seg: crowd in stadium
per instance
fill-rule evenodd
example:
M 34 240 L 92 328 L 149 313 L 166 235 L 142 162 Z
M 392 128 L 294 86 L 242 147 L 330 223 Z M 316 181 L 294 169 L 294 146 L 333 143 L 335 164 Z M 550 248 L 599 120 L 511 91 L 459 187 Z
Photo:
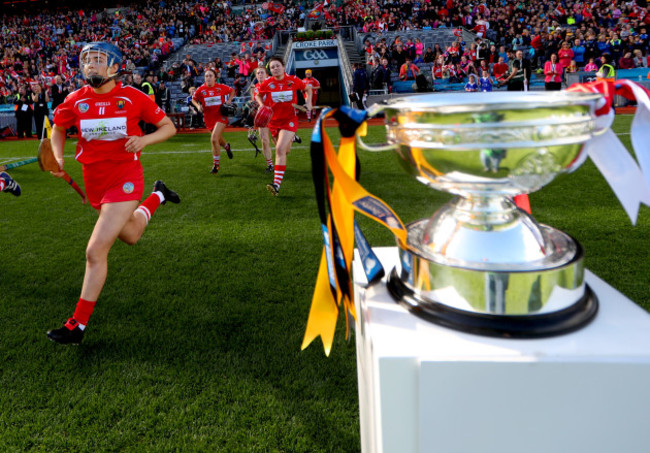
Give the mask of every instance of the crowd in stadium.
M 172 38 L 182 38 L 183 43 L 212 45 L 222 42 L 254 42 L 270 39 L 277 30 L 294 30 L 304 25 L 306 18 L 320 19 L 322 27 L 333 29 L 350 25 L 363 33 L 373 35 L 364 44 L 368 76 L 375 88 L 382 84 L 390 86 L 393 79 L 408 80 L 415 79 L 424 63 L 430 79 L 464 83 L 472 73 L 477 79 L 487 74 L 496 85 L 506 83 L 509 63 L 519 49 L 532 69 L 545 73 L 545 64 L 556 59 L 560 75 L 569 71 L 596 70 L 604 63 L 615 69 L 647 67 L 649 42 L 647 28 L 650 23 L 650 7 L 643 7 L 634 2 L 576 2 L 493 0 L 474 2 L 395 0 L 359 0 L 323 2 L 297 2 L 245 4 L 235 10 L 229 2 L 185 2 L 165 0 L 150 1 L 146 3 L 111 9 L 62 11 L 36 14 L 3 14 L 0 38 L 0 103 L 17 102 L 36 104 L 39 98 L 54 99 L 53 85 L 64 85 L 68 93 L 84 85 L 78 69 L 78 55 L 82 42 L 109 41 L 119 46 L 125 56 L 124 69 L 128 73 L 140 67 L 153 74 L 156 88 L 161 80 L 182 80 L 184 91 L 201 83 L 202 72 L 208 67 L 246 77 L 269 56 L 264 48 L 252 48 L 223 62 L 218 59 L 208 65 L 197 64 L 190 58 L 163 71 L 162 63 L 175 49 Z M 420 39 L 382 38 L 382 32 L 428 30 L 442 27 L 457 29 L 461 27 L 476 32 L 478 39 L 467 44 L 460 39 L 450 47 L 425 47 Z

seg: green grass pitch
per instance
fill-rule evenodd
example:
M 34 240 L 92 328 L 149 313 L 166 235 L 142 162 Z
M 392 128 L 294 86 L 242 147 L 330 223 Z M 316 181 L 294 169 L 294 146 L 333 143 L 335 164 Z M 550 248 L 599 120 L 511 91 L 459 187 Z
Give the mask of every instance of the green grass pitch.
M 85 247 L 97 216 L 70 187 L 31 164 L 10 171 L 23 188 L 23 196 L 0 195 L 0 451 L 86 452 L 110 451 L 343 452 L 360 450 L 355 346 L 344 339 L 344 321 L 341 317 L 331 356 L 325 359 L 319 340 L 303 352 L 299 351 L 309 310 L 322 244 L 312 181 L 308 146 L 310 130 L 302 129 L 303 145 L 294 144 L 279 198 L 272 197 L 264 187 L 270 180 L 262 155 L 256 158 L 244 132 L 226 132 L 226 138 L 233 143 L 234 159 L 223 158 L 219 175 L 210 175 L 211 159 L 207 134 L 178 135 L 163 144 L 147 148 L 142 157 L 147 188 L 160 178 L 181 195 L 182 204 L 162 206 L 155 214 L 140 242 L 133 247 L 117 242 L 110 253 L 108 279 L 81 346 L 69 348 L 48 342 L 44 331 L 61 325 L 73 312 L 83 279 Z M 589 161 L 572 175 L 562 177 L 530 197 L 536 219 L 571 234 L 585 246 L 587 267 L 644 308 L 650 310 L 648 266 L 650 227 L 650 209 L 642 206 L 637 227 L 633 227 L 596 167 Z M 392 154 L 360 152 L 363 186 L 390 204 L 406 223 L 430 215 L 449 198 L 408 178 Z M 36 156 L 37 141 L 0 141 L 0 163 Z M 361 215 L 357 217 L 372 246 L 394 245 L 391 233 Z M 74 140 L 67 140 L 66 169 L 81 184 L 81 166 L 73 160 Z M 629 147 L 629 117 L 620 116 L 614 127 Z M 369 142 L 381 142 L 384 128 L 370 128 Z

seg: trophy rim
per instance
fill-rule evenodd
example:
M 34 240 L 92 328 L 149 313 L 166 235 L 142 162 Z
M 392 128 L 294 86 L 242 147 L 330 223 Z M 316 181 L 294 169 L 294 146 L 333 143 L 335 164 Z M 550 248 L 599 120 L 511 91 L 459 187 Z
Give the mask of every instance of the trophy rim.
M 604 97 L 599 93 L 592 93 L 560 91 L 546 92 L 498 92 L 496 96 L 494 92 L 464 93 L 436 93 L 410 97 L 402 97 L 388 100 L 382 108 L 397 110 L 401 113 L 412 112 L 426 112 L 449 113 L 474 112 L 513 109 L 531 109 L 555 107 L 580 104 L 588 104 L 595 107 L 597 101 Z

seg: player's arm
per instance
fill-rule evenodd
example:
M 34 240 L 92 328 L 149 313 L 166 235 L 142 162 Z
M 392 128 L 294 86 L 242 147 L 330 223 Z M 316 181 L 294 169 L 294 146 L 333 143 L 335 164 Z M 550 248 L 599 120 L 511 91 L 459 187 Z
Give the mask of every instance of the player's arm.
M 146 146 L 166 141 L 166 140 L 176 134 L 176 128 L 169 117 L 165 116 L 162 120 L 155 124 L 157 130 L 153 133 L 142 136 L 131 136 L 125 145 L 125 151 L 136 153 L 142 151 Z
M 66 133 L 66 129 L 58 125 L 54 124 L 52 128 L 51 136 L 50 140 L 53 154 L 59 166 L 59 170 L 63 170 L 64 166 L 64 156 L 63 158 Z M 62 171 L 57 173 L 52 173 L 55 177 L 63 177 Z
M 194 105 L 197 110 L 202 113 L 203 111 L 203 106 L 198 102 L 194 99 L 191 100 L 192 105 Z
M 258 92 L 255 96 L 254 98 L 257 103 L 259 106 L 263 106 L 264 104 L 261 94 Z

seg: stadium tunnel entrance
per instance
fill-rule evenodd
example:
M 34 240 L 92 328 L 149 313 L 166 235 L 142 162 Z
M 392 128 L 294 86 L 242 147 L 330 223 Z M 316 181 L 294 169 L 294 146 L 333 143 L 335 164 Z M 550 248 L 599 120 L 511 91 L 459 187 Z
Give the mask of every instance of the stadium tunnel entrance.
M 310 68 L 313 77 L 319 81 L 320 85 L 316 105 L 336 107 L 346 104 L 347 96 L 344 85 L 341 64 L 336 39 L 324 39 L 315 41 L 297 42 L 292 44 L 292 54 L 289 61 L 293 63 L 293 73 L 298 77 L 304 80 L 306 70 Z
M 342 88 L 341 71 L 334 67 L 329 67 L 325 68 L 312 68 L 312 76 L 319 81 L 320 85 L 315 105 L 320 106 L 324 106 L 339 107 L 344 104 L 343 90 Z M 297 69 L 295 75 L 302 79 L 305 78 L 306 69 Z

